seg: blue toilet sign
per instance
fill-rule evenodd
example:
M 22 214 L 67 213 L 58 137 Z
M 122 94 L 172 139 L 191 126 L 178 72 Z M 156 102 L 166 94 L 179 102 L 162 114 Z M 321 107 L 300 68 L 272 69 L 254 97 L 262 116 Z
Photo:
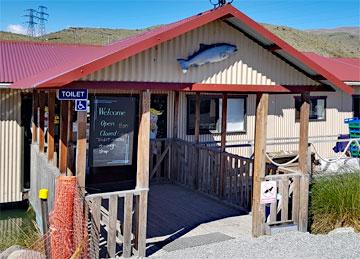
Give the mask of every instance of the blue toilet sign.
M 86 100 L 76 100 L 75 103 L 75 111 L 87 111 L 87 105 L 88 101 Z
M 88 90 L 86 89 L 59 89 L 58 92 L 58 100 L 87 100 L 88 98 Z

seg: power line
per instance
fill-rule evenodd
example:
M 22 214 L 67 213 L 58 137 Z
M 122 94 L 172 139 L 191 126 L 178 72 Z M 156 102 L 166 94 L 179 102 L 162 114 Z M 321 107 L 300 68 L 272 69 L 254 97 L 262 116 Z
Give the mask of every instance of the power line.
M 40 5 L 39 7 L 38 5 L 38 12 L 37 10 L 39 23 L 38 28 L 38 35 L 41 36 L 45 35 L 46 34 L 45 23 L 46 22 L 48 21 L 49 14 L 47 12 L 48 8 L 45 6 Z
M 34 37 L 36 33 L 35 32 L 35 25 L 38 23 L 34 21 L 39 17 L 36 16 L 37 12 L 36 10 L 31 8 L 32 9 L 27 9 L 24 11 L 28 13 L 27 14 L 23 16 L 28 18 L 29 19 L 25 22 L 28 26 L 27 27 L 27 35 L 30 36 Z
M 24 24 L 27 24 L 27 35 L 32 37 L 37 36 L 42 36 L 46 34 L 46 31 L 45 24 L 48 20 L 49 15 L 47 11 L 48 10 L 46 6 L 40 5 L 37 10 L 33 9 L 34 8 L 27 9 L 25 10 L 26 14 L 23 16 L 28 18 L 27 19 Z M 37 28 L 37 34 L 36 31 L 36 26 Z

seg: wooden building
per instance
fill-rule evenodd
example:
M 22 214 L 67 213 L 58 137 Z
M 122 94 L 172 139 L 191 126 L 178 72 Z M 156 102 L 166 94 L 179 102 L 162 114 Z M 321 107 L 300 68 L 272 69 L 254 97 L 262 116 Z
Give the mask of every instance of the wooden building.
M 226 5 L 146 32 L 85 53 L 80 53 L 49 69 L 15 82 L 10 86 L 17 89 L 30 89 L 34 92 L 33 105 L 33 144 L 31 149 L 32 165 L 32 204 L 37 208 L 36 194 L 39 187 L 53 188 L 55 176 L 62 174 L 77 175 L 80 187 L 86 187 L 88 192 L 101 192 L 93 196 L 92 211 L 98 213 L 94 218 L 99 219 L 101 198 L 108 199 L 115 203 L 120 195 L 125 197 L 125 207 L 130 206 L 132 214 L 132 199 L 136 200 L 135 210 L 136 218 L 134 223 L 136 227 L 136 241 L 134 246 L 140 256 L 145 254 L 149 179 L 154 176 L 162 176 L 200 190 L 207 189 L 213 195 L 230 202 L 235 199 L 238 206 L 252 208 L 253 236 L 265 234 L 265 220 L 264 205 L 260 204 L 260 182 L 266 179 L 279 179 L 284 184 L 283 191 L 287 192 L 290 177 L 296 184 L 291 219 L 303 232 L 307 229 L 308 169 L 308 141 L 310 94 L 339 91 L 352 95 L 353 89 L 305 55 L 299 52 L 232 6 Z M 267 132 L 274 132 L 278 130 L 268 127 L 272 122 L 268 115 L 272 108 L 269 103 L 274 97 L 292 101 L 294 93 L 299 95 L 299 123 L 294 120 L 285 127 L 297 127 L 298 138 L 299 168 L 297 173 L 279 176 L 266 176 L 266 159 L 265 157 Z M 69 97 L 78 90 L 89 90 L 89 111 L 74 112 L 74 101 L 56 99 L 56 91 L 68 90 Z M 254 158 L 249 158 L 249 153 L 230 154 L 226 149 L 227 141 L 233 136 L 245 137 L 254 140 Z M 158 139 L 150 142 L 151 108 L 158 110 Z M 60 122 L 57 146 L 53 120 L 56 114 L 56 107 L 60 107 Z M 205 140 L 220 140 L 220 148 L 215 150 L 200 143 Z M 45 109 L 47 105 L 49 122 L 46 148 L 44 127 Z M 124 253 L 131 243 L 131 236 L 124 239 Z M 190 67 L 180 67 L 178 59 L 186 59 Z M 168 167 L 167 175 L 157 175 L 160 167 Z M 110 191 L 128 190 L 119 194 L 100 193 Z M 289 221 L 287 213 L 284 208 L 282 222 Z M 125 224 L 127 230 L 130 234 L 132 228 Z M 162 163 L 167 155 L 167 164 Z M 152 154 L 158 156 L 154 161 Z M 215 130 L 217 134 L 208 134 Z

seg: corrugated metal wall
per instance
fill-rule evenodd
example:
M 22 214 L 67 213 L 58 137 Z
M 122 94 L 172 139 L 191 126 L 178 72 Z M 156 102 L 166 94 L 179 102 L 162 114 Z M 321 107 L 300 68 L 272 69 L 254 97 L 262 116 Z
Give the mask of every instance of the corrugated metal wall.
M 268 141 L 277 144 L 268 144 L 267 149 L 268 152 L 282 151 L 298 151 L 298 144 L 281 144 L 284 142 L 294 142 L 298 141 L 299 135 L 299 122 L 295 122 L 295 106 L 294 95 L 270 95 L 269 102 L 269 108 L 267 134 Z M 342 92 L 320 92 L 310 94 L 313 96 L 326 96 L 326 101 L 327 105 L 325 121 L 311 121 L 309 127 L 309 138 L 314 141 L 319 140 L 334 140 L 340 134 L 348 134 L 348 127 L 344 123 L 344 119 L 352 117 L 352 97 Z M 250 93 L 246 98 L 246 133 L 232 133 L 227 135 L 227 144 L 230 145 L 253 143 L 255 131 L 255 117 L 256 95 Z M 186 135 L 187 100 L 186 95 L 195 93 L 189 93 L 181 92 L 179 102 L 180 107 L 179 111 L 178 132 L 179 138 L 189 141 L 194 141 L 194 135 Z M 174 92 L 166 91 L 151 91 L 155 94 L 168 94 L 167 125 L 168 133 L 168 137 L 173 137 L 174 96 Z M 335 155 L 331 148 L 335 145 L 335 140 L 328 143 L 316 144 L 317 150 L 324 156 L 331 157 Z M 227 151 L 233 153 L 245 156 L 251 156 L 253 152 L 253 147 L 236 147 L 232 148 L 227 148 Z M 220 141 L 220 133 L 200 135 L 200 142 Z M 107 93 L 112 94 L 129 93 L 129 91 L 105 90 L 91 90 L 92 93 Z M 134 91 L 133 94 L 138 94 L 138 91 Z
M 169 82 L 192 82 L 232 84 L 253 84 L 272 85 L 276 84 L 305 85 L 318 85 L 318 83 L 310 79 L 248 38 L 243 34 L 221 21 L 216 21 L 202 27 L 184 34 L 172 40 L 168 41 L 134 56 L 91 74 L 81 80 L 102 81 L 128 81 Z M 176 59 L 179 58 L 186 58 L 191 54 L 198 50 L 200 43 L 210 44 L 222 42 L 236 44 L 238 48 L 236 54 L 221 62 L 210 64 L 195 68 L 191 68 L 186 74 L 182 73 Z
M 20 201 L 22 200 L 22 182 L 23 140 L 23 134 L 21 124 L 21 93 L 20 91 L 5 89 L 0 89 L 0 203 Z
M 270 95 L 267 134 L 268 141 L 279 143 L 266 146 L 268 152 L 279 151 L 294 151 L 298 150 L 298 144 L 281 144 L 281 142 L 288 141 L 297 141 L 299 137 L 299 122 L 295 122 L 295 107 L 294 95 Z M 327 96 L 326 121 L 311 121 L 309 127 L 309 132 L 310 140 L 325 140 L 334 139 L 339 134 L 346 134 L 348 131 L 347 125 L 343 123 L 345 118 L 352 117 L 352 97 L 342 92 L 334 93 L 312 93 L 313 96 Z M 242 144 L 254 142 L 255 126 L 255 115 L 256 95 L 247 95 L 246 133 L 236 134 L 227 134 L 227 144 Z M 178 135 L 182 139 L 190 141 L 194 141 L 194 135 L 186 135 L 186 93 L 182 93 L 180 99 L 180 113 Z M 317 149 L 322 155 L 330 157 L 335 155 L 332 150 L 335 142 L 316 144 Z M 226 151 L 242 155 L 249 156 L 253 153 L 253 148 L 228 148 Z M 220 134 L 213 134 L 211 135 L 200 135 L 200 141 L 220 141 Z

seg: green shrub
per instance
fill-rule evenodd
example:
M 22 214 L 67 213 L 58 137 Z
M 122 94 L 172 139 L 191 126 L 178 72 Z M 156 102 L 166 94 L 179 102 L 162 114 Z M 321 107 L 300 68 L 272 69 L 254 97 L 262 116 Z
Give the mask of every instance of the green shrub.
M 326 233 L 338 227 L 353 227 L 356 231 L 360 232 L 360 172 L 353 172 L 355 173 L 350 173 L 333 176 L 324 176 L 314 179 L 311 187 L 310 206 L 310 215 L 312 218 L 311 232 L 315 233 Z

